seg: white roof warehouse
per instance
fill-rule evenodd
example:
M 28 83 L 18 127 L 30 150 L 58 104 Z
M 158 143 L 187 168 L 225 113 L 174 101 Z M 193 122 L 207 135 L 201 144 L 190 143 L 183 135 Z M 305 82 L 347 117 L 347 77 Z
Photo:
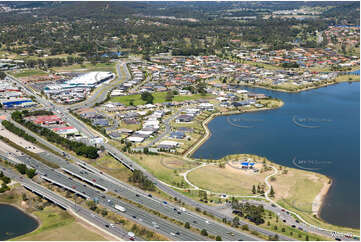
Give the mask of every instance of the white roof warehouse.
M 101 83 L 109 80 L 113 78 L 114 76 L 115 75 L 111 72 L 90 72 L 85 74 L 84 74 L 67 81 L 66 84 L 70 85 L 71 86 L 93 87 Z

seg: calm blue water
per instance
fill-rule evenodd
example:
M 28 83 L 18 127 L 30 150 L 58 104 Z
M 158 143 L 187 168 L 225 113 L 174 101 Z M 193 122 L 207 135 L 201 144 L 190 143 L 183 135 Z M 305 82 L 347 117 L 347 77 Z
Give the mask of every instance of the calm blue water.
M 2 241 L 10 239 L 30 232 L 34 230 L 38 227 L 38 223 L 35 219 L 24 213 L 20 210 L 12 206 L 8 205 L 0 204 L 0 241 Z
M 229 154 L 244 153 L 255 154 L 266 157 L 272 161 L 290 167 L 301 167 L 317 171 L 333 179 L 333 184 L 325 200 L 321 213 L 322 219 L 333 224 L 359 228 L 360 224 L 360 96 L 360 83 L 343 83 L 335 85 L 299 93 L 284 93 L 254 88 L 244 88 L 249 90 L 282 99 L 285 103 L 281 109 L 236 115 L 216 117 L 209 125 L 212 135 L 209 140 L 196 151 L 193 156 L 199 158 L 217 159 Z M 242 127 L 230 126 L 229 121 L 234 124 Z

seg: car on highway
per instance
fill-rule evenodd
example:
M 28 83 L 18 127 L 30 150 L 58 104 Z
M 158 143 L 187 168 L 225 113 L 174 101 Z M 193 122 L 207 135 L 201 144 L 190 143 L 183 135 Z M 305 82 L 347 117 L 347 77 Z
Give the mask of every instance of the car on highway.
M 128 236 L 129 240 L 134 241 L 135 239 L 135 234 L 132 232 L 128 232 Z
M 136 194 L 136 197 L 139 197 L 139 194 Z
M 207 224 L 209 224 L 209 221 L 207 220 L 204 222 Z
M 135 215 L 131 216 L 135 219 L 136 219 L 136 216 Z
M 107 224 L 106 223 L 105 227 L 109 228 L 109 225 Z
M 175 236 L 176 234 L 172 232 L 170 232 L 170 235 Z
M 152 195 L 150 194 L 148 194 L 148 197 L 152 197 Z
M 178 231 L 174 234 L 179 235 L 180 235 L 180 231 L 179 233 Z
M 163 204 L 167 204 L 167 202 L 165 201 L 163 201 Z

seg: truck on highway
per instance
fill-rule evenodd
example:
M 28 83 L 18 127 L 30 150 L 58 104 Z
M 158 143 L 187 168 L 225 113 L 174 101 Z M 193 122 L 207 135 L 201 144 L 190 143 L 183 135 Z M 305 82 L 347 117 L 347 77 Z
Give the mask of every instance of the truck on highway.
M 127 210 L 125 208 L 119 205 L 115 205 L 115 209 L 116 209 L 122 212 L 125 212 Z

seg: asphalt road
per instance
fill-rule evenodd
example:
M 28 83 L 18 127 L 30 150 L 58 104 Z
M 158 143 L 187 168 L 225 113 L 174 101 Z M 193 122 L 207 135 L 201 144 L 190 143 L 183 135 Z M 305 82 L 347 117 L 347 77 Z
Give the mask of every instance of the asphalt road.
M 207 238 L 192 232 L 180 226 L 174 224 L 157 216 L 150 214 L 142 209 L 136 207 L 104 193 L 100 192 L 99 190 L 78 181 L 57 171 L 30 157 L 24 155 L 16 157 L 27 165 L 36 169 L 41 178 L 53 184 L 55 184 L 78 195 L 90 200 L 94 200 L 110 210 L 137 223 L 145 226 L 174 240 L 197 241 L 208 240 Z M 113 207 L 117 204 L 125 208 L 126 212 L 120 212 Z M 160 227 L 155 228 L 155 223 Z M 177 232 L 181 233 L 178 235 L 175 234 Z M 171 235 L 170 233 L 174 233 L 175 235 Z
M 105 142 L 104 148 L 112 153 L 120 160 L 129 167 L 140 170 L 161 190 L 169 195 L 178 199 L 190 206 L 201 208 L 203 212 L 204 211 L 215 216 L 220 219 L 225 218 L 230 221 L 234 218 L 233 217 L 224 215 L 225 214 L 220 213 L 213 208 L 209 206 L 200 203 L 190 198 L 183 195 L 169 187 L 158 181 L 158 179 L 156 178 L 147 171 L 116 148 L 112 146 Z M 47 100 L 35 94 L 30 91 L 29 95 L 35 96 L 38 102 L 42 104 L 46 107 L 50 107 L 54 111 L 64 118 L 65 120 L 76 128 L 81 132 L 86 135 L 90 138 L 96 137 L 86 125 L 72 116 L 65 108 L 59 105 L 55 105 L 51 103 Z M 241 225 L 246 224 L 248 225 L 250 229 L 254 230 L 267 236 L 271 236 L 275 235 L 275 233 L 264 229 L 259 227 L 252 224 L 241 221 Z M 290 238 L 279 234 L 279 238 L 282 240 L 294 240 Z M 28 88 L 20 82 L 13 78 L 11 78 L 26 90 L 28 90 Z M 246 233 L 240 233 L 244 236 L 249 237 Z
M 40 195 L 45 198 L 56 204 L 66 210 L 70 210 L 77 215 L 100 228 L 102 230 L 120 239 L 129 240 L 128 232 L 121 228 L 117 225 L 106 227 L 106 225 L 112 224 L 107 220 L 94 213 L 90 210 L 82 207 L 67 199 L 40 185 L 27 178 L 24 177 L 11 170 L 0 165 L 0 170 L 7 176 L 23 185 L 26 189 L 30 190 L 38 195 Z M 135 237 L 136 240 L 141 240 L 143 239 Z
M 121 84 L 124 80 L 122 80 L 121 72 L 120 68 L 122 67 L 125 71 L 126 75 L 125 80 L 129 80 L 131 78 L 130 74 L 127 70 L 126 66 L 126 62 L 120 62 L 122 63 L 117 63 L 116 68 L 118 74 L 118 78 L 114 82 L 114 80 L 108 83 L 101 84 L 100 88 L 97 88 L 93 94 L 84 101 L 66 106 L 67 108 L 74 109 L 82 108 L 86 107 L 90 107 L 97 103 L 103 102 L 106 98 L 108 93 L 111 89 L 117 85 Z
M 158 179 L 156 178 L 124 154 L 114 147 L 108 144 L 104 144 L 105 149 L 111 152 L 120 160 L 128 166 L 142 171 L 145 175 L 155 183 L 159 189 L 166 193 L 191 206 L 200 208 L 204 211 L 217 217 L 221 219 L 225 218 L 229 220 L 233 220 L 233 216 L 227 216 L 221 213 L 214 208 L 211 207 L 193 200 L 189 198 L 158 181 Z M 64 117 L 66 121 L 70 123 L 74 126 L 80 131 L 89 137 L 97 137 L 87 127 L 87 126 L 80 121 L 76 119 L 64 108 L 58 105 L 56 106 L 44 99 L 35 95 L 38 101 L 47 107 L 50 107 L 55 110 L 59 112 Z M 263 234 L 273 236 L 275 233 L 261 228 L 252 224 L 241 221 L 241 225 L 246 224 L 248 225 L 250 229 L 254 230 Z M 296 227 L 301 227 L 307 231 L 316 232 L 323 235 L 330 236 L 330 232 L 325 231 L 305 225 L 300 224 Z M 281 240 L 292 240 L 291 238 L 278 234 Z M 270 210 L 278 213 L 280 212 L 271 207 Z M 19 82 L 15 80 L 17 82 L 26 90 L 28 89 Z M 34 95 L 30 90 L 29 89 L 30 95 Z M 289 219 L 292 223 L 295 221 Z
M 214 221 L 208 221 L 208 219 L 191 212 L 182 212 L 178 206 L 170 203 L 164 204 L 162 200 L 154 197 L 149 197 L 147 193 L 128 184 L 120 182 L 116 179 L 109 176 L 80 160 L 75 157 L 69 157 L 78 163 L 75 164 L 71 163 L 64 159 L 51 153 L 43 152 L 38 154 L 43 158 L 60 166 L 63 171 L 79 179 L 103 190 L 110 191 L 120 196 L 141 204 L 146 207 L 159 212 L 169 217 L 174 218 L 185 223 L 185 222 L 189 222 L 193 228 L 194 227 L 201 229 L 205 229 L 212 234 L 221 236 L 223 240 L 257 240 L 257 238 L 249 235 L 245 235 L 230 227 Z M 61 150 L 30 131 L 28 131 L 30 135 L 36 138 L 39 142 L 60 153 L 62 152 Z M 12 123 L 26 131 L 22 126 L 14 122 Z

